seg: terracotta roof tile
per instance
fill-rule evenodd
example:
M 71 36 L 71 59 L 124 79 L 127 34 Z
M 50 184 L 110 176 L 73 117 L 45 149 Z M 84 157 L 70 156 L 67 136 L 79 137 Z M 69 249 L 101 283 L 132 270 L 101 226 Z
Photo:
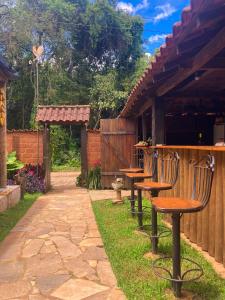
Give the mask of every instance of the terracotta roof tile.
M 216 5 L 225 5 L 225 0 L 191 0 L 191 5 L 183 9 L 181 17 L 181 21 L 174 24 L 173 27 L 173 33 L 168 35 L 165 40 L 165 44 L 160 47 L 159 53 L 151 63 L 135 86 L 130 95 L 120 115 L 122 117 L 126 117 L 135 100 L 142 91 L 146 83 L 152 81 L 154 75 L 158 74 L 164 70 L 164 65 L 172 58 L 170 57 L 176 56 L 176 49 L 177 41 L 185 38 L 185 32 L 186 28 L 190 25 L 194 18 L 206 10 L 208 10 Z M 195 33 L 193 28 L 193 34 Z
M 70 106 L 64 105 L 66 106 L 39 106 L 38 109 L 36 119 L 39 122 L 43 123 L 62 124 L 88 123 L 89 122 L 90 114 L 90 106 L 88 105 L 82 105 Z

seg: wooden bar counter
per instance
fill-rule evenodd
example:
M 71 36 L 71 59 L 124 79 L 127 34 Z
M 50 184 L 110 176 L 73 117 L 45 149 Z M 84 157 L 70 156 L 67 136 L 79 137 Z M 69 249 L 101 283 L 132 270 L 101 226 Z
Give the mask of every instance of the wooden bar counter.
M 192 183 L 191 179 L 192 177 L 190 165 L 189 163 L 191 159 L 199 160 L 203 156 L 209 154 L 214 155 L 216 164 L 211 196 L 209 204 L 202 212 L 191 214 L 184 214 L 182 218 L 181 227 L 182 231 L 191 242 L 195 243 L 210 255 L 214 257 L 217 262 L 222 263 L 225 267 L 225 185 L 225 147 L 207 146 L 157 146 L 155 147 L 137 147 L 145 150 L 145 159 L 148 159 L 149 154 L 147 150 L 154 149 L 158 149 L 159 153 L 165 153 L 168 151 L 177 151 L 180 157 L 180 170 L 177 184 L 173 190 L 161 193 L 162 196 L 173 196 L 190 197 L 191 183 Z

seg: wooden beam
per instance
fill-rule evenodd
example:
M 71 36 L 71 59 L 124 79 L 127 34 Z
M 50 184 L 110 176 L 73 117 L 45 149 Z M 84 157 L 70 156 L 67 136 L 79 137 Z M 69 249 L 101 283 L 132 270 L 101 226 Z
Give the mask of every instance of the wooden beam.
M 225 4 L 219 5 L 219 6 L 212 8 L 214 7 L 209 7 L 211 8 L 199 14 L 197 18 L 197 27 L 211 27 L 211 25 L 215 23 L 215 21 L 219 22 L 224 19 L 225 19 Z
M 219 58 L 215 58 L 209 62 L 200 69 L 204 70 L 208 70 L 212 69 L 217 70 L 225 69 L 225 57 L 217 57 Z
M 147 110 L 152 106 L 152 100 L 150 97 L 149 99 L 144 102 L 144 103 L 140 108 L 140 109 L 136 115 L 135 113 L 135 117 L 139 117 L 140 116 Z
M 0 86 L 0 133 L 0 189 L 3 188 L 5 188 L 7 184 L 7 171 L 6 162 L 7 148 L 6 128 L 6 86 L 5 84 Z
M 45 173 L 45 185 L 46 191 L 49 191 L 51 187 L 51 159 L 50 140 L 50 125 L 48 124 L 44 124 L 43 141 L 43 161 Z
M 153 145 L 162 144 L 166 143 L 165 142 L 165 106 L 164 99 L 160 98 L 155 98 L 153 99 L 152 112 L 152 141 Z
M 159 87 L 156 92 L 157 96 L 162 96 L 168 92 L 169 91 L 173 89 L 180 83 L 188 77 L 197 71 L 203 66 L 209 62 L 212 58 L 222 51 L 225 47 L 225 27 L 223 27 L 209 43 L 201 50 L 199 52 L 194 58 L 193 63 L 193 65 L 191 69 L 182 69 L 178 71 L 176 75 L 167 80 L 167 82 Z

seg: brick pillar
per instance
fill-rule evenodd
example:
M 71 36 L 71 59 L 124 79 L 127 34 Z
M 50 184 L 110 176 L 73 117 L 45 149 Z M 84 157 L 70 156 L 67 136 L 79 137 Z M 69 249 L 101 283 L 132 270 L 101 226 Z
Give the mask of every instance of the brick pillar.
M 6 158 L 7 153 L 6 150 L 6 124 L 6 85 L 2 83 L 0 83 L 0 188 L 5 188 L 7 184 L 7 177 Z

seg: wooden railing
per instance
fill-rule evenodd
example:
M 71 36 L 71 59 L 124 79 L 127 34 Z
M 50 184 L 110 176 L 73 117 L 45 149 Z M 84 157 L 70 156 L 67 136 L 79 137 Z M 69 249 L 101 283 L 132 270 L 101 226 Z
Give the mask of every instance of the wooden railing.
M 202 248 L 202 250 L 207 251 L 209 255 L 214 257 L 217 262 L 222 263 L 225 267 L 225 147 L 178 146 L 163 146 L 157 147 L 159 152 L 160 153 L 168 151 L 177 151 L 180 157 L 180 170 L 178 180 L 175 188 L 171 191 L 164 192 L 160 194 L 166 196 L 189 197 L 191 186 L 191 170 L 189 162 L 192 159 L 200 159 L 201 157 L 210 153 L 215 156 L 216 164 L 211 196 L 208 206 L 201 212 L 193 214 L 184 214 L 182 218 L 181 227 L 182 231 L 191 242 L 195 243 Z

